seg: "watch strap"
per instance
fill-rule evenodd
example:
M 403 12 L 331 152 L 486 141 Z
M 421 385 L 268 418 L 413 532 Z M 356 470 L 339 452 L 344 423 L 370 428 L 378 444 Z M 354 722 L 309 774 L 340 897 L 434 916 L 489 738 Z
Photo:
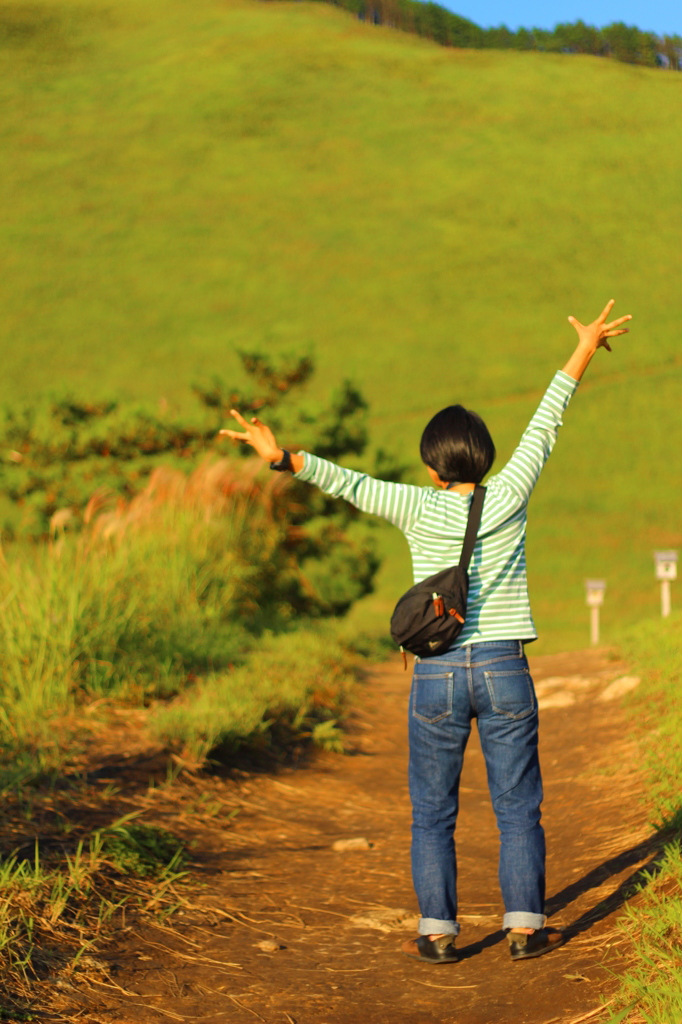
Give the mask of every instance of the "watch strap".
M 293 466 L 290 452 L 286 449 L 282 449 L 282 458 L 278 461 L 274 461 L 269 464 L 270 469 L 278 472 L 287 471 L 293 472 Z

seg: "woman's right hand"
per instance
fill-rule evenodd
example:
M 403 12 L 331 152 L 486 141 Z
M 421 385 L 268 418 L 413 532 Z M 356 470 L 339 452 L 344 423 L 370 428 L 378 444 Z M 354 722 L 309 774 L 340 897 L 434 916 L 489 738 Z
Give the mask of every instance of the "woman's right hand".
M 237 410 L 232 409 L 229 414 L 245 429 L 245 433 L 225 428 L 219 431 L 219 436 L 226 436 L 237 442 L 243 442 L 253 447 L 259 456 L 269 462 L 278 462 L 284 454 L 282 448 L 278 446 L 272 430 L 260 421 L 257 417 L 253 417 L 250 424 L 245 419 Z

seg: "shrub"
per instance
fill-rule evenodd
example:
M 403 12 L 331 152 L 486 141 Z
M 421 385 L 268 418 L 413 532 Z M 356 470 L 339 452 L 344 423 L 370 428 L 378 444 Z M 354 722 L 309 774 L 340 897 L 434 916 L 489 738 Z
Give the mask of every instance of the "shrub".
M 6 540 L 26 537 L 44 540 L 49 534 L 50 522 L 55 513 L 68 514 L 71 529 L 80 526 L 93 493 L 105 490 L 129 500 L 145 488 L 151 474 L 161 466 L 188 469 L 197 457 L 215 447 L 217 431 L 230 419 L 229 410 L 236 406 L 246 415 L 267 411 L 269 423 L 286 439 L 330 459 L 363 452 L 367 444 L 366 415 L 367 405 L 359 391 L 348 381 L 344 381 L 323 404 L 301 401 L 299 394 L 315 369 L 309 357 L 284 357 L 275 363 L 257 352 L 241 352 L 241 358 L 248 385 L 241 389 L 228 386 L 218 378 L 192 388 L 202 407 L 180 419 L 166 412 L 114 400 L 88 400 L 72 396 L 45 398 L 34 403 L 5 408 L 0 427 L 0 534 Z M 250 455 L 250 448 L 235 448 L 235 457 Z
M 298 746 L 301 740 L 311 740 L 326 749 L 341 750 L 343 746 L 339 724 L 346 716 L 351 695 L 360 674 L 359 659 L 343 642 L 333 627 L 298 632 L 284 637 L 264 636 L 243 665 L 229 672 L 217 673 L 207 678 L 168 707 L 159 711 L 152 725 L 155 735 L 189 762 L 201 763 L 207 760 L 228 761 L 245 745 L 253 752 L 278 756 Z

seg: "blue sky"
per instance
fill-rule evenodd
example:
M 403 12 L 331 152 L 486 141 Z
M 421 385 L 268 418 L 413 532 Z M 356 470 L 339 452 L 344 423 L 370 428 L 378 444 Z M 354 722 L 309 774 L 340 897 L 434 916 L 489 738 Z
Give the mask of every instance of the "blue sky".
M 682 34 L 682 1 L 668 2 L 663 0 L 556 0 L 438 0 L 446 7 L 484 27 L 505 24 L 513 30 L 521 26 L 551 28 L 558 22 L 571 22 L 581 19 L 590 24 L 601 26 L 617 21 L 623 21 L 645 30 L 652 30 L 659 33 Z

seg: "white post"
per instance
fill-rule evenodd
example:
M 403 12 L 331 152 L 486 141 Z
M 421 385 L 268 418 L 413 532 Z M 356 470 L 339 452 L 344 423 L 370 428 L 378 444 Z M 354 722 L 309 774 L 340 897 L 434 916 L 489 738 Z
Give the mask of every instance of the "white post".
M 606 586 L 606 581 L 593 579 L 585 581 L 586 595 L 586 602 L 590 610 L 590 641 L 593 646 L 598 645 L 600 640 L 600 608 L 603 603 Z
M 599 644 L 600 636 L 600 607 L 595 605 L 590 608 L 590 639 L 591 645 L 595 646 Z
M 663 618 L 667 618 L 670 614 L 671 610 L 671 592 L 670 581 L 677 579 L 677 568 L 678 552 L 675 550 L 668 550 L 664 551 L 654 551 L 655 569 L 656 578 L 661 582 L 661 613 Z

